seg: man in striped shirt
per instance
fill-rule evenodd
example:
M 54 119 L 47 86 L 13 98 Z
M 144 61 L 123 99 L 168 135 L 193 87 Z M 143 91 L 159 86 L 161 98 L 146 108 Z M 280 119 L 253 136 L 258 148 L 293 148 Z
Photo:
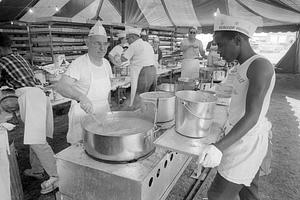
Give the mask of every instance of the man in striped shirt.
M 30 157 L 31 169 L 26 169 L 24 172 L 25 175 L 41 179 L 44 178 L 44 170 L 47 172 L 50 178 L 41 184 L 41 193 L 44 194 L 48 193 L 54 190 L 58 187 L 58 177 L 56 167 L 56 163 L 53 151 L 46 140 L 46 136 L 52 137 L 53 133 L 53 120 L 52 107 L 49 100 L 41 89 L 35 86 L 41 84 L 38 80 L 34 78 L 34 74 L 28 62 L 21 56 L 12 52 L 11 47 L 12 42 L 8 36 L 0 33 L 0 86 L 7 86 L 14 89 L 17 96 L 20 110 L 20 116 L 25 125 L 24 130 L 24 144 L 30 145 Z

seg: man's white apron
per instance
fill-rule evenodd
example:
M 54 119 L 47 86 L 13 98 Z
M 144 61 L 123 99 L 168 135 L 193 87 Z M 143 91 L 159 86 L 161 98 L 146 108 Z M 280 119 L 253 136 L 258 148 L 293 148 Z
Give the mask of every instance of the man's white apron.
M 18 96 L 18 100 L 21 118 L 25 125 L 24 130 L 24 144 L 46 144 L 46 136 L 52 138 L 53 136 L 53 119 L 52 106 L 49 99 L 41 89 L 36 87 L 24 87 L 16 90 L 16 95 Z
M 130 94 L 131 99 L 130 106 L 133 106 L 134 99 L 136 95 L 137 85 L 138 87 L 138 81 L 139 75 L 143 67 L 144 66 L 140 66 L 132 65 L 130 67 L 131 84 L 131 96 Z
M 111 88 L 111 84 L 109 74 L 106 69 L 105 66 L 102 66 L 103 71 L 105 74 L 105 78 L 99 78 L 98 79 L 97 74 L 93 73 L 93 69 L 91 68 L 94 66 L 87 65 L 89 66 L 90 74 L 90 85 L 89 89 L 87 93 L 87 97 L 92 101 L 95 114 L 100 113 L 105 113 L 110 111 L 110 108 L 108 100 L 108 96 L 110 93 Z M 69 116 L 69 129 L 67 135 L 67 142 L 73 144 L 78 142 L 83 139 L 82 134 L 83 130 L 81 126 L 81 120 L 83 116 L 88 115 L 81 109 L 80 104 L 75 101 L 72 101 L 68 116 Z
M 272 126 L 265 116 L 268 109 L 271 95 L 275 82 L 275 73 L 274 73 L 264 100 L 261 112 L 257 123 L 249 132 L 223 152 L 221 163 L 218 168 L 218 172 L 226 179 L 237 184 L 242 184 L 249 187 L 259 169 L 262 162 L 267 152 L 268 144 L 268 133 Z M 246 60 L 242 65 L 236 67 L 236 69 L 231 70 L 231 77 L 226 82 L 233 85 L 234 89 L 230 106 L 229 119 L 225 131 L 226 135 L 231 129 L 243 116 L 245 111 L 246 97 L 249 82 L 246 75 L 249 66 L 254 60 L 260 57 L 258 54 Z
M 188 78 L 192 79 L 199 78 L 199 76 L 200 64 L 198 59 L 184 59 L 182 60 L 181 77 Z
M 159 57 L 158 53 L 156 54 L 154 54 L 154 65 L 157 69 L 159 65 L 158 59 Z

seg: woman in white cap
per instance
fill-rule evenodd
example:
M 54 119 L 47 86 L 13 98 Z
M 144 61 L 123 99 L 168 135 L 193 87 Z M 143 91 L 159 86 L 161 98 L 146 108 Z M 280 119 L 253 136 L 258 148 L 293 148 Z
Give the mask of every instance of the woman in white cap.
M 106 32 L 100 21 L 98 21 L 90 31 L 86 43 L 88 47 L 88 53 L 79 57 L 71 63 L 69 67 L 56 86 L 58 92 L 64 96 L 73 99 L 69 112 L 69 127 L 67 135 L 67 142 L 73 144 L 82 140 L 82 128 L 80 122 L 82 117 L 87 114 L 104 113 L 110 111 L 110 108 L 108 98 L 111 88 L 111 83 L 110 79 L 112 76 L 112 71 L 109 62 L 104 57 L 107 51 L 109 45 Z
M 126 39 L 126 35 L 125 32 L 122 32 L 117 35 L 118 37 L 118 44 L 110 51 L 108 55 L 109 59 L 114 66 L 113 69 L 114 73 L 116 73 L 116 68 L 119 67 L 126 65 L 127 67 L 129 64 L 129 62 L 125 63 L 122 63 L 121 60 L 121 56 L 123 52 L 124 54 L 125 49 L 129 48 L 128 47 L 128 44 Z
M 159 47 L 160 41 L 158 36 L 155 36 L 153 39 L 153 45 L 154 55 L 154 59 L 157 66 L 160 62 L 162 58 L 162 52 Z
M 139 94 L 150 91 L 154 91 L 156 86 L 156 70 L 154 66 L 154 52 L 152 46 L 147 42 L 143 41 L 140 37 L 140 32 L 141 30 L 137 28 L 127 27 L 126 30 L 126 37 L 129 44 L 129 47 L 121 57 L 122 61 L 124 62 L 128 60 L 130 61 L 131 88 L 131 100 L 130 105 L 133 109 L 138 108 L 140 103 Z
M 271 128 L 271 124 L 266 117 L 270 102 L 271 96 L 275 82 L 275 75 L 274 68 L 270 62 L 265 58 L 255 53 L 249 42 L 249 38 L 254 33 L 256 26 L 248 21 L 233 17 L 220 14 L 216 18 L 214 28 L 215 34 L 214 38 L 222 57 L 228 62 L 236 60 L 241 64 L 234 67 L 230 72 L 230 78 L 225 83 L 232 85 L 234 90 L 229 109 L 228 123 L 225 127 L 225 136 L 214 144 L 209 145 L 205 148 L 203 153 L 200 158 L 200 163 L 205 167 L 217 167 L 218 172 L 208 192 L 208 200 L 231 199 L 250 200 L 256 200 L 260 199 L 258 195 L 258 188 L 259 170 L 268 149 L 268 138 Z
M 202 57 L 206 57 L 202 42 L 200 40 L 196 39 L 197 29 L 196 27 L 190 27 L 189 30 L 188 34 L 188 38 L 184 39 L 181 43 L 180 49 L 183 51 L 183 56 L 181 73 L 181 77 L 194 79 L 199 77 L 199 72 L 200 66 L 199 62 L 200 54 Z

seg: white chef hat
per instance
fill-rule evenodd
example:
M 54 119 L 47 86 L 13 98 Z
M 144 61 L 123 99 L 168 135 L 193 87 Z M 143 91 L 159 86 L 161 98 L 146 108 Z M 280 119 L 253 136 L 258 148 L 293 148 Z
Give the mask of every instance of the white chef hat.
M 191 26 L 189 29 L 189 30 L 192 29 L 198 30 L 199 29 L 195 26 Z
M 141 28 L 133 28 L 135 27 L 126 26 L 125 29 L 125 33 L 128 34 L 135 34 L 139 36 L 140 36 L 141 32 Z
M 255 31 L 257 27 L 256 25 L 249 21 L 236 17 L 226 15 L 217 13 L 219 14 L 215 17 L 214 27 L 214 31 L 234 31 L 242 33 L 248 36 L 249 37 L 251 37 Z
M 126 37 L 126 33 L 125 32 L 121 32 L 117 34 L 117 37 L 120 38 L 125 38 Z
M 160 40 L 158 36 L 154 36 L 153 41 L 159 42 Z
M 107 37 L 106 31 L 105 31 L 104 27 L 103 27 L 101 22 L 99 21 L 97 21 L 94 26 L 90 29 L 88 36 L 100 35 L 103 36 Z

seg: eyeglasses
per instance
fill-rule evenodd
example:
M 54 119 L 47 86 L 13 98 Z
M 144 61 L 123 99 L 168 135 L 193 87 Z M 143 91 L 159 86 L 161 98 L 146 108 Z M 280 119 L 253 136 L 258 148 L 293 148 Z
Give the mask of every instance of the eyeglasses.
M 192 34 L 196 34 L 196 31 L 191 31 L 188 33 Z
M 101 47 L 99 46 L 104 47 L 108 47 L 109 46 L 109 42 L 92 42 L 94 43 L 90 43 L 94 46 Z

